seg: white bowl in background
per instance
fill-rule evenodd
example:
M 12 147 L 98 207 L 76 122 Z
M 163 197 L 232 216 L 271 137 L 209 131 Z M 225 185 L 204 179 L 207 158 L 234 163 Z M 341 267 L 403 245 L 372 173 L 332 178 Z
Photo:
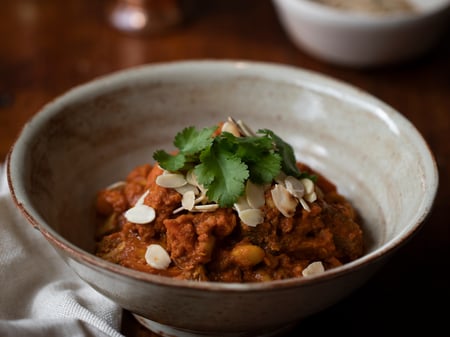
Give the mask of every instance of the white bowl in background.
M 418 56 L 433 48 L 450 26 L 450 0 L 409 0 L 418 10 L 413 13 L 378 14 L 339 9 L 309 0 L 272 0 L 281 23 L 289 37 L 296 46 L 316 57 L 325 61 L 343 66 L 362 67 L 377 66 L 401 62 Z

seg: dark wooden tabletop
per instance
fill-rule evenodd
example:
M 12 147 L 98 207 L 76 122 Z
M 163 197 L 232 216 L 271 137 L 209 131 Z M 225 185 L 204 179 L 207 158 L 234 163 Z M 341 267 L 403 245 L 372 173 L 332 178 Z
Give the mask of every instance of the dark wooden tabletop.
M 350 336 L 450 336 L 449 314 L 450 292 L 449 263 L 450 251 L 450 33 L 445 35 L 435 48 L 422 57 L 400 64 L 368 69 L 351 69 L 327 64 L 308 55 L 294 46 L 282 30 L 271 2 L 267 0 L 198 0 L 186 14 L 184 23 L 167 30 L 140 36 L 130 35 L 111 28 L 106 19 L 106 9 L 112 0 L 2 0 L 0 7 L 0 162 L 4 159 L 24 123 L 44 104 L 72 87 L 113 71 L 145 63 L 203 58 L 268 61 L 297 66 L 325 74 L 357 86 L 386 102 L 407 117 L 423 135 L 435 156 L 440 173 L 440 185 L 434 207 L 421 231 L 405 246 L 364 286 L 336 305 L 299 323 L 291 335 L 312 336 L 330 334 Z M 124 312 L 123 333 L 128 336 L 151 336 L 150 332 L 139 325 L 129 313 Z

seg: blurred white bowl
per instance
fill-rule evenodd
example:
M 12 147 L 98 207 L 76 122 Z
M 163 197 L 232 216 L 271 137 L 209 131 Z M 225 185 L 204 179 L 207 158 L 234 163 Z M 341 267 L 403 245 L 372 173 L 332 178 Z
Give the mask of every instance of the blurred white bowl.
M 376 66 L 395 63 L 417 57 L 435 46 L 444 33 L 450 26 L 450 0 L 409 0 L 418 10 L 410 13 L 398 13 L 380 14 L 340 9 L 308 0 L 272 0 L 276 9 L 281 23 L 294 44 L 312 55 L 328 62 L 346 66 L 361 67 Z

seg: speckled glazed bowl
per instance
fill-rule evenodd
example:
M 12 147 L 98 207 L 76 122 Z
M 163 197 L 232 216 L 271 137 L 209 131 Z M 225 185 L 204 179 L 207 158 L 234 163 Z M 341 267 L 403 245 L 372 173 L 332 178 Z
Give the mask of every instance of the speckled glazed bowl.
M 46 105 L 25 126 L 9 155 L 7 167 L 10 187 L 14 200 L 29 222 L 42 233 L 79 276 L 100 292 L 134 313 L 144 325 L 167 336 L 271 336 L 287 329 L 300 320 L 332 305 L 356 289 L 372 276 L 388 258 L 420 229 L 433 203 L 438 184 L 437 171 L 434 159 L 422 137 L 410 122 L 386 104 L 356 88 L 318 74 L 291 67 L 274 64 L 204 60 L 148 65 L 116 73 L 75 88 Z M 210 126 L 229 116 L 243 120 L 255 129 L 270 128 L 293 146 L 298 160 L 305 162 L 336 183 L 341 193 L 348 197 L 364 218 L 367 252 L 358 260 L 315 276 L 262 283 L 232 284 L 176 280 L 135 271 L 105 261 L 93 255 L 94 241 L 94 228 L 91 216 L 93 198 L 97 190 L 123 177 L 135 166 L 152 161 L 152 154 L 157 149 L 172 147 L 173 136 L 187 125 Z

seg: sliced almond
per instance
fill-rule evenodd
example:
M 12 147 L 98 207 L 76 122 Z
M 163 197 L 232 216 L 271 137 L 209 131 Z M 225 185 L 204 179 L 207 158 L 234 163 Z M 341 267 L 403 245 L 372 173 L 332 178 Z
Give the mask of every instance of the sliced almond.
M 299 201 L 290 193 L 289 193 L 285 187 L 279 184 L 275 184 L 274 188 L 271 191 L 272 198 L 274 203 L 276 207 L 284 216 L 288 217 L 292 217 L 295 213 L 296 208 Z
M 311 203 L 317 200 L 317 196 L 315 192 L 311 192 L 313 193 L 310 193 L 304 196 L 304 198 L 307 202 Z
M 236 137 L 240 137 L 241 135 L 238 127 L 234 122 L 228 121 L 222 125 L 221 132 L 228 132 L 232 134 Z
M 318 261 L 310 263 L 302 272 L 302 275 L 305 276 L 312 276 L 320 274 L 324 272 L 325 270 L 323 265 L 322 262 Z
M 171 213 L 176 214 L 186 209 L 182 206 L 181 206 L 179 207 L 172 211 L 174 212 Z
M 186 175 L 186 179 L 187 183 L 196 186 L 199 190 L 201 195 L 202 195 L 206 197 L 207 188 L 206 190 L 203 185 L 199 183 L 196 176 L 194 172 L 194 170 L 189 170 Z
M 306 211 L 310 212 L 311 210 L 309 206 L 306 201 L 302 198 L 300 198 L 299 201 L 302 206 Z
M 171 262 L 171 259 L 167 251 L 161 246 L 157 244 L 152 244 L 147 247 L 147 249 L 145 255 L 145 259 L 148 264 L 152 267 L 156 269 L 162 270 L 167 269 Z
M 125 218 L 130 222 L 138 224 L 146 224 L 152 222 L 155 218 L 156 214 L 154 209 L 151 207 L 143 204 L 139 204 L 127 210 L 124 214 Z
M 255 184 L 249 180 L 247 180 L 246 186 L 245 193 L 247 200 L 248 203 L 251 208 L 255 208 L 257 209 L 263 207 L 265 203 L 264 188 L 264 186 L 262 185 Z
M 199 184 L 196 176 L 193 169 L 192 171 L 192 169 L 188 171 L 185 178 L 188 183 L 194 185 L 194 186 L 198 186 Z
M 189 191 L 191 191 L 195 194 L 193 195 L 197 195 L 200 193 L 199 189 L 195 186 L 191 184 L 188 183 L 180 187 L 175 188 L 175 190 L 179 193 L 183 195 L 184 194 Z
M 187 192 L 183 194 L 181 203 L 182 203 L 183 208 L 190 211 L 191 210 L 194 208 L 195 204 L 195 193 L 192 191 L 187 191 Z
M 254 136 L 256 135 L 251 128 L 250 128 L 241 120 L 237 120 L 236 123 L 240 130 L 240 133 L 245 136 L 249 137 Z
M 252 227 L 256 227 L 257 225 L 262 223 L 264 220 L 264 216 L 262 210 L 253 208 L 249 208 L 249 209 L 242 210 L 242 211 L 238 213 L 240 220 L 247 225 Z
M 187 182 L 185 178 L 182 174 L 174 173 L 165 173 L 167 174 L 162 174 L 157 177 L 156 180 L 156 184 L 162 187 L 169 188 L 178 188 L 183 186 L 187 184 Z
M 301 181 L 296 178 L 292 176 L 287 176 L 284 181 L 286 189 L 294 196 L 299 199 L 303 197 L 305 193 L 305 188 Z
M 220 207 L 219 206 L 218 204 L 207 204 L 203 205 L 197 205 L 193 207 L 192 211 L 203 212 L 211 212 L 216 210 Z
M 208 201 L 208 197 L 207 199 L 206 195 L 203 194 L 201 195 L 195 199 L 195 204 L 203 203 L 207 203 Z
M 299 181 L 303 184 L 303 185 L 305 189 L 305 194 L 309 194 L 313 192 L 314 192 L 314 183 L 311 179 L 305 178 L 304 178 Z
M 240 196 L 237 201 L 233 206 L 235 210 L 239 213 L 243 211 L 244 210 L 251 208 L 248 203 L 246 196 Z

